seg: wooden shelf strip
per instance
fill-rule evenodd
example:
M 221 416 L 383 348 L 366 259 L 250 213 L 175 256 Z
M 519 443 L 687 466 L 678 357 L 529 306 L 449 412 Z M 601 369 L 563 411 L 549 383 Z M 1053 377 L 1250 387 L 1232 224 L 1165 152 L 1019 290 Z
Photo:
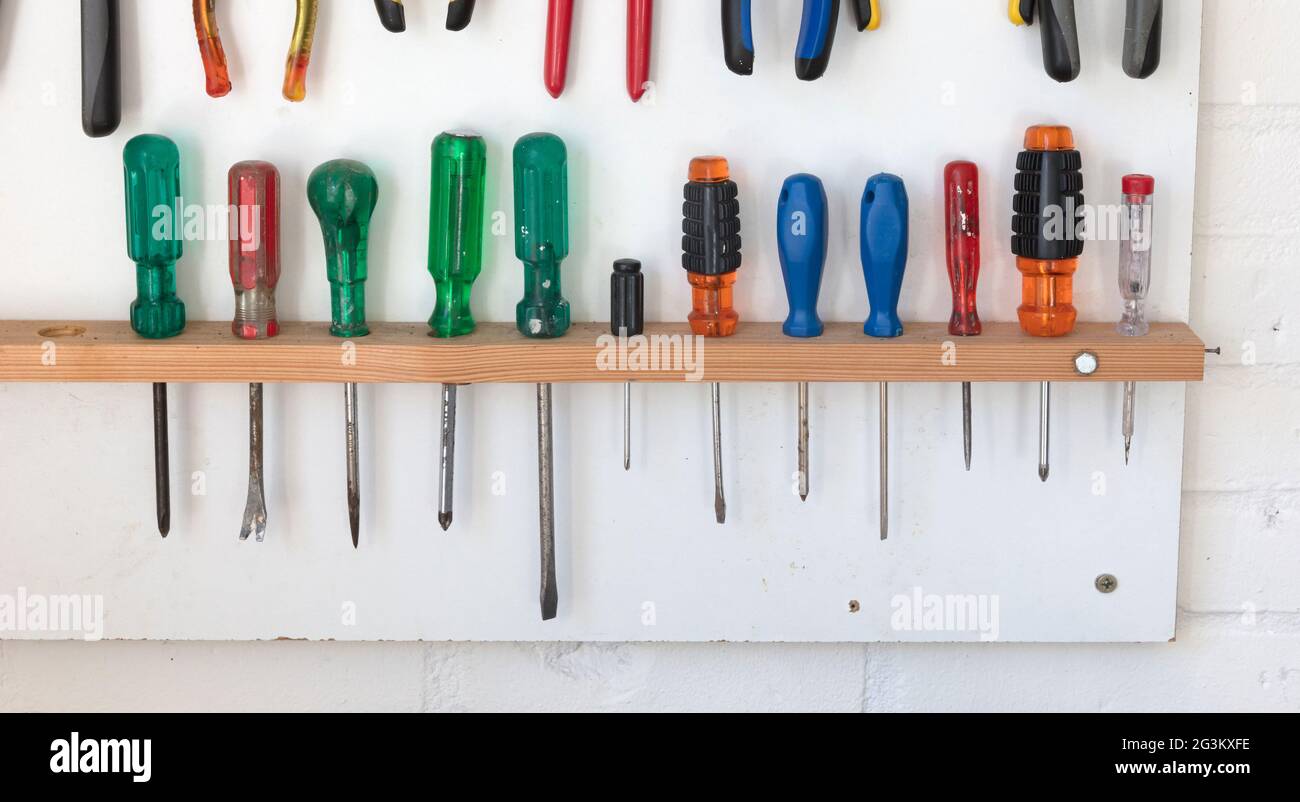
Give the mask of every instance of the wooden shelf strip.
M 648 324 L 645 339 L 625 341 L 626 349 L 615 346 L 606 324 L 575 324 L 563 338 L 548 341 L 528 340 L 504 323 L 482 324 L 473 335 L 449 340 L 431 338 L 424 323 L 374 323 L 369 337 L 347 340 L 331 337 L 326 323 L 284 323 L 278 338 L 248 343 L 233 336 L 228 322 L 191 322 L 180 337 L 158 341 L 141 339 L 122 321 L 0 321 L 0 382 L 99 382 L 494 383 L 655 381 L 786 382 L 864 382 L 1201 381 L 1204 374 L 1204 345 L 1185 323 L 1154 323 L 1148 337 L 1131 338 L 1118 335 L 1110 323 L 1081 323 L 1071 336 L 1050 339 L 1027 337 L 1015 323 L 986 323 L 982 336 L 966 338 L 948 336 L 945 323 L 911 323 L 903 337 L 887 340 L 864 337 L 860 324 L 829 323 L 822 338 L 784 338 L 777 323 L 743 323 L 735 337 L 706 340 L 692 337 L 684 324 Z M 1078 375 L 1073 358 L 1083 350 L 1096 354 L 1100 368 L 1090 377 Z

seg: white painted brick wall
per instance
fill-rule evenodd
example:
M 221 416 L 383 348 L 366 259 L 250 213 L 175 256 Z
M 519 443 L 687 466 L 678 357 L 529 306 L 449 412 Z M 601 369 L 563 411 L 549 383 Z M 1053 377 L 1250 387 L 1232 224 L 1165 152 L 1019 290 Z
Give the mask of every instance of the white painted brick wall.
M 1205 385 L 1189 389 L 1178 640 L 1173 644 L 1088 646 L 613 644 L 74 643 L 0 642 L 0 709 L 574 710 L 1219 710 L 1300 710 L 1300 330 L 1300 179 L 1300 10 L 1300 4 L 1287 0 L 1206 0 L 1192 325 L 1225 355 L 1211 362 Z

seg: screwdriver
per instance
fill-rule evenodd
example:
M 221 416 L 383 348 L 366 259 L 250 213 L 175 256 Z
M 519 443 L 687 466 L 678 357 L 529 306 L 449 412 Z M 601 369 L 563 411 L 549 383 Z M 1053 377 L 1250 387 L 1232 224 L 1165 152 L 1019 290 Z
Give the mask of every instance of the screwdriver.
M 275 289 L 280 276 L 279 224 L 280 220 L 280 176 L 274 165 L 263 161 L 243 161 L 232 166 L 228 175 L 229 204 L 234 214 L 235 234 L 229 242 L 229 263 L 235 298 L 235 311 L 232 323 L 232 333 L 241 339 L 254 340 L 275 337 L 279 332 L 275 301 Z M 249 383 L 249 430 L 250 452 L 248 493 L 239 539 L 244 540 L 254 533 L 258 542 L 264 541 L 267 518 L 263 480 L 263 384 Z
M 828 203 L 823 184 L 816 176 L 796 173 L 785 180 L 778 201 L 776 226 L 779 257 L 790 312 L 781 329 L 786 337 L 813 338 L 823 335 L 824 326 L 817 313 L 817 303 L 828 246 Z M 806 501 L 809 493 L 808 441 L 809 437 L 808 381 L 798 382 L 798 489 L 801 500 Z
M 1151 76 L 1158 69 L 1161 52 L 1163 0 L 1128 0 L 1127 4 L 1123 50 L 1123 69 L 1128 76 L 1138 79 L 1144 79 Z
M 908 253 L 909 235 L 909 203 L 904 181 L 897 176 L 884 173 L 869 178 L 862 198 L 860 228 L 860 251 L 870 306 L 870 314 L 864 326 L 864 334 L 878 338 L 893 338 L 903 335 L 903 326 L 897 310 Z M 888 382 L 880 382 L 880 539 L 885 540 L 888 534 Z
M 524 263 L 525 294 L 515 309 L 517 330 L 527 338 L 550 339 L 565 335 L 570 325 L 570 305 L 562 296 L 560 266 L 569 253 L 568 223 L 567 150 L 561 138 L 549 133 L 533 133 L 518 139 L 513 152 L 513 170 L 516 256 Z M 540 605 L 543 620 L 554 619 L 557 613 L 558 595 L 556 587 L 551 396 L 551 384 L 537 384 L 538 424 L 539 507 L 541 567 Z
M 1021 329 L 1032 336 L 1053 337 L 1068 335 L 1074 328 L 1078 312 L 1072 304 L 1072 283 L 1085 242 L 1078 233 L 1083 219 L 1083 186 L 1081 154 L 1075 149 L 1072 131 L 1068 127 L 1040 125 L 1029 128 L 1025 136 L 1025 150 L 1018 155 L 1012 222 L 1012 252 L 1017 258 L 1017 268 L 1022 275 L 1022 302 L 1017 311 Z M 1050 471 L 1050 381 L 1040 384 L 1040 440 L 1038 473 L 1041 481 L 1046 482 Z M 1064 213 L 1066 226 L 1058 219 Z
M 736 183 L 730 179 L 728 161 L 719 155 L 693 158 L 688 169 L 688 183 L 684 186 L 682 260 L 692 291 L 692 310 L 688 317 L 689 326 L 695 336 L 724 337 L 734 335 L 740 318 L 733 306 L 733 287 L 742 261 L 738 191 Z M 715 494 L 715 519 L 720 525 L 726 522 L 726 507 L 722 470 L 720 384 L 714 381 L 711 386 Z
M 1081 67 L 1081 62 L 1074 0 L 1009 0 L 1009 15 L 1012 22 L 1017 25 L 1033 26 L 1035 10 L 1039 12 L 1044 67 L 1048 75 L 1058 82 L 1069 82 L 1078 77 Z
M 481 272 L 482 257 L 486 163 L 486 146 L 483 138 L 470 133 L 444 132 L 433 141 L 429 237 L 428 269 L 436 284 L 436 305 L 429 322 L 430 336 L 444 339 L 466 335 L 476 329 L 470 303 L 472 284 Z M 443 383 L 442 388 L 442 408 L 440 441 L 439 524 L 445 532 L 452 521 L 457 388 L 455 384 Z
M 227 95 L 232 87 L 228 72 L 227 61 L 221 39 L 215 11 L 215 0 L 193 0 L 193 13 L 200 54 L 205 71 L 206 91 L 209 96 L 216 98 Z
M 81 0 L 82 125 L 84 134 L 96 138 L 110 135 L 117 129 L 121 119 L 121 89 L 119 7 L 118 0 Z
M 129 257 L 136 263 L 137 296 L 130 308 L 131 325 L 136 334 L 149 339 L 163 339 L 179 335 L 185 327 L 185 305 L 176 294 L 175 264 L 182 256 L 182 238 L 176 230 L 165 236 L 155 236 L 155 209 L 176 209 L 180 198 L 180 158 L 178 148 L 171 140 L 159 135 L 146 134 L 132 138 L 126 145 L 123 153 L 127 241 Z M 165 538 L 170 530 L 169 454 L 166 383 L 153 383 L 156 515 L 159 532 Z
M 288 56 L 282 93 L 285 98 L 293 102 L 300 102 L 306 98 L 306 75 L 312 52 L 318 9 L 318 0 L 297 0 L 295 22 Z
M 375 5 L 382 24 L 387 31 L 399 33 L 406 31 L 406 22 L 402 0 L 375 0 Z
M 945 167 L 946 256 L 953 301 L 953 309 L 948 328 L 949 334 L 955 336 L 978 336 L 983 329 L 977 313 L 976 294 L 980 265 L 978 166 L 968 161 L 953 161 Z M 965 469 L 969 472 L 971 465 L 972 441 L 971 382 L 962 382 L 963 414 L 963 445 Z
M 614 262 L 611 278 L 611 334 L 625 340 L 629 337 L 642 335 L 644 327 L 644 279 L 641 262 L 634 259 L 620 259 Z M 625 471 L 630 470 L 631 382 L 627 380 L 624 384 L 623 463 Z
M 378 183 L 371 169 L 358 161 L 340 159 L 323 163 L 310 173 L 307 190 L 309 202 L 321 225 L 326 259 L 326 270 L 331 290 L 332 336 L 345 338 L 357 338 L 370 334 L 365 318 L 365 282 L 367 278 L 368 229 L 378 197 Z M 355 549 L 359 542 L 360 499 L 358 460 L 357 389 L 355 382 L 347 382 L 344 395 L 347 468 L 347 500 L 352 541 Z
M 1130 174 L 1122 178 L 1122 208 L 1127 224 L 1127 236 L 1120 241 L 1118 282 L 1124 302 L 1123 316 L 1116 329 L 1121 335 L 1135 337 L 1148 335 L 1150 329 L 1142 304 L 1150 287 L 1150 267 L 1152 239 L 1154 178 L 1148 175 Z M 1136 382 L 1128 381 L 1124 387 L 1122 429 L 1126 466 L 1129 461 L 1134 425 L 1134 411 Z

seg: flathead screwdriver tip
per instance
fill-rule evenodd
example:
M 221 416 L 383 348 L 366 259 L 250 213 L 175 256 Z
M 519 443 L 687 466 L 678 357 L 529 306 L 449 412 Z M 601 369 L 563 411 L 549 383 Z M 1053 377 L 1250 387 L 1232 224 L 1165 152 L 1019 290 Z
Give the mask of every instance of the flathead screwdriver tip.
M 557 616 L 558 598 L 553 585 L 545 590 L 541 598 L 541 608 L 542 620 L 546 621 L 555 619 Z
M 717 524 L 725 524 L 726 518 L 726 504 L 725 497 L 718 495 L 715 498 L 715 516 Z
M 349 519 L 352 542 L 355 549 L 359 548 L 359 499 L 353 498 L 349 498 Z
M 443 531 L 448 531 L 452 521 L 452 512 L 439 512 L 438 519 L 439 523 Z

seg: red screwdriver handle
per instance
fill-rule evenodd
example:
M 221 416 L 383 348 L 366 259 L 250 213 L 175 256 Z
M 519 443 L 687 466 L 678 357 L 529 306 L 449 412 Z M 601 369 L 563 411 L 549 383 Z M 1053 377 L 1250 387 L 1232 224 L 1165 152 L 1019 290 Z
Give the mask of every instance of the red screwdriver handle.
M 954 336 L 972 336 L 981 334 L 982 326 L 978 316 L 976 294 L 980 263 L 978 166 L 968 161 L 954 161 L 947 165 L 944 172 L 946 223 L 946 246 L 947 266 L 953 298 L 953 308 L 948 331 Z
M 258 339 L 277 336 L 278 328 L 274 291 L 280 276 L 279 224 L 280 220 L 280 177 L 275 165 L 262 161 L 246 161 L 235 164 L 228 173 L 229 201 L 233 215 L 229 248 L 229 264 L 236 302 L 232 332 L 242 339 Z
M 653 0 L 627 0 L 627 90 L 633 102 L 638 102 L 644 94 L 649 78 L 653 21 Z
M 567 74 L 574 0 L 549 0 L 547 20 L 544 75 L 545 86 L 552 97 L 558 98 L 565 89 Z

